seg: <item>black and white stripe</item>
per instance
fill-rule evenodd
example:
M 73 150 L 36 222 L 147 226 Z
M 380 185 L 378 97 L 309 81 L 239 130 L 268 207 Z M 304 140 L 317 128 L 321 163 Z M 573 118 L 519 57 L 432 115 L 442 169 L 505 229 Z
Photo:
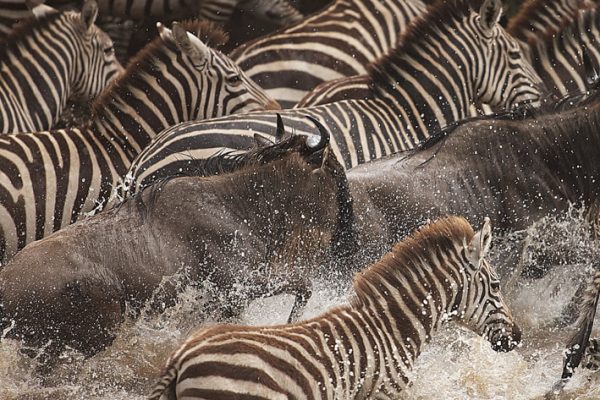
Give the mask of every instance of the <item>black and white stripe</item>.
M 108 35 L 94 25 L 97 13 L 97 6 L 94 0 L 85 3 L 81 13 L 69 12 L 60 12 L 43 5 L 33 8 L 36 18 L 23 22 L 24 26 L 12 33 L 0 47 L 0 133 L 13 133 L 45 130 L 52 128 L 57 121 L 69 98 L 78 98 L 88 101 L 98 95 L 120 71 L 121 67 L 115 57 L 112 42 Z
M 108 92 L 102 95 L 95 104 L 95 116 L 89 127 L 28 134 L 6 135 L 0 141 L 0 256 L 7 258 L 27 244 L 77 220 L 84 214 L 102 206 L 108 195 L 127 170 L 132 159 L 148 144 L 155 134 L 169 126 L 183 121 L 215 117 L 232 113 L 259 110 L 276 106 L 229 58 L 209 48 L 179 25 L 174 25 L 173 32 L 164 28 L 160 37 L 145 48 Z M 197 23 L 192 23 L 186 28 L 194 31 L 198 29 Z M 204 29 L 216 29 L 212 23 Z
M 243 45 L 233 51 L 230 55 L 250 77 L 268 92 L 270 97 L 276 100 L 285 108 L 290 108 L 306 94 L 320 83 L 342 77 L 365 74 L 370 63 L 388 54 L 398 43 L 400 36 L 406 29 L 411 20 L 425 11 L 425 5 L 419 0 L 337 0 L 332 5 L 294 26 Z
M 478 100 L 502 107 L 539 98 L 538 79 L 524 58 L 517 42 L 508 36 L 497 23 L 501 6 L 499 1 L 489 0 L 481 8 L 491 19 L 486 20 L 468 7 L 467 2 L 446 3 L 430 12 L 407 32 L 404 45 L 374 68 L 371 75 L 374 84 L 369 99 L 342 101 L 317 107 L 287 110 L 280 113 L 286 126 L 301 134 L 311 134 L 312 126 L 306 122 L 305 115 L 309 115 L 321 121 L 331 131 L 333 151 L 347 168 L 386 155 L 413 148 L 428 138 L 431 132 L 469 115 L 471 103 Z M 128 177 L 135 187 L 143 186 L 157 179 L 179 173 L 182 169 L 193 168 L 193 159 L 205 159 L 221 148 L 240 150 L 249 148 L 252 144 L 252 134 L 257 133 L 273 136 L 275 115 L 267 113 L 254 113 L 246 116 L 236 116 L 200 123 L 188 123 L 173 127 L 162 133 L 132 164 Z
M 148 399 L 158 400 L 164 395 L 169 399 L 224 399 L 229 398 L 280 399 L 397 399 L 409 383 L 409 371 L 436 329 L 447 320 L 456 319 L 478 334 L 488 339 L 496 351 L 510 351 L 520 342 L 521 334 L 503 300 L 497 275 L 485 258 L 491 242 L 491 229 L 487 218 L 482 230 L 475 234 L 467 221 L 457 217 L 449 217 L 426 226 L 395 246 L 390 253 L 358 274 L 354 280 L 355 297 L 350 305 L 337 308 L 299 324 L 270 327 L 218 326 L 200 330 L 187 339 L 169 358 L 165 370 Z

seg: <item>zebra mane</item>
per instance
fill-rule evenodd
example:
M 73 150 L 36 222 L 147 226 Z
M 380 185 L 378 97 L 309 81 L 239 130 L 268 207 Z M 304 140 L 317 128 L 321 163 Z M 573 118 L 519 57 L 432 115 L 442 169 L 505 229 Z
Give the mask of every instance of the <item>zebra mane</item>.
M 466 16 L 473 10 L 473 0 L 436 0 L 434 4 L 428 7 L 427 12 L 415 18 L 406 30 L 401 36 L 399 42 L 392 51 L 370 64 L 367 72 L 375 86 L 389 86 L 390 76 L 396 76 L 395 68 L 407 55 L 411 55 L 421 51 L 424 38 L 432 37 L 436 30 L 441 26 L 445 26 Z
M 157 36 L 134 56 L 130 60 L 125 70 L 115 79 L 111 83 L 96 99 L 92 105 L 92 118 L 100 117 L 105 107 L 116 94 L 124 95 L 131 82 L 137 80 L 145 80 L 144 75 L 153 69 L 155 61 L 167 48 L 174 52 L 178 51 L 174 42 L 167 42 L 159 36 Z M 219 46 L 227 41 L 228 36 L 217 24 L 211 21 L 191 20 L 186 20 L 181 23 L 182 27 L 187 31 L 197 35 L 207 46 Z
M 415 230 L 405 238 L 394 246 L 391 251 L 384 255 L 381 259 L 355 275 L 353 285 L 356 295 L 352 302 L 354 306 L 368 303 L 370 299 L 378 296 L 377 290 L 382 287 L 383 280 L 393 283 L 398 280 L 398 271 L 405 270 L 417 271 L 425 260 L 431 259 L 431 253 L 438 254 L 446 249 L 470 242 L 474 235 L 474 231 L 468 221 L 462 217 L 448 216 L 427 224 Z
M 7 36 L 0 40 L 0 60 L 6 60 L 6 54 L 16 47 L 26 36 L 30 36 L 34 31 L 43 29 L 50 25 L 55 21 L 63 16 L 65 12 L 58 12 L 47 14 L 39 18 L 32 16 L 22 20 L 13 26 L 13 28 Z

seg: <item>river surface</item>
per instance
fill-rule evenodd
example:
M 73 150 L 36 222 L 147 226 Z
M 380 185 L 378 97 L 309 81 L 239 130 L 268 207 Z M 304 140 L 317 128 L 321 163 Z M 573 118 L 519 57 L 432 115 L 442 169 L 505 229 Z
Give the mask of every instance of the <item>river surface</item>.
M 495 353 L 485 340 L 451 322 L 441 328 L 417 361 L 412 376 L 414 382 L 404 395 L 403 399 L 543 399 L 560 377 L 565 344 L 574 332 L 569 326 L 561 327 L 555 322 L 575 291 L 580 281 L 588 278 L 592 262 L 596 257 L 596 246 L 589 236 L 588 228 L 580 213 L 573 211 L 565 215 L 540 222 L 525 232 L 514 233 L 495 240 L 492 261 L 499 266 L 505 295 L 524 334 L 522 346 L 509 353 Z M 21 354 L 20 343 L 4 339 L 0 344 L 0 400 L 68 399 L 127 400 L 144 399 L 167 356 L 190 332 L 203 324 L 214 323 L 210 316 L 201 316 L 197 291 L 189 290 L 182 294 L 179 304 L 162 315 L 145 315 L 140 318 L 127 320 L 121 327 L 117 338 L 111 347 L 91 358 L 84 359 L 76 353 L 64 354 L 63 362 L 48 374 L 41 376 L 35 372 L 37 361 Z M 267 324 L 282 323 L 286 320 L 293 301 L 289 295 L 254 301 L 243 314 L 242 324 Z M 547 398 L 562 399 L 600 399 L 600 372 L 578 370 L 561 393 Z M 328 282 L 317 281 L 315 290 L 303 317 L 310 317 L 346 301 L 346 293 Z M 514 271 L 517 264 L 527 268 L 544 263 L 551 268 L 542 278 L 526 278 Z M 520 244 L 525 236 L 530 239 L 523 252 Z M 600 336 L 597 322 L 593 336 Z

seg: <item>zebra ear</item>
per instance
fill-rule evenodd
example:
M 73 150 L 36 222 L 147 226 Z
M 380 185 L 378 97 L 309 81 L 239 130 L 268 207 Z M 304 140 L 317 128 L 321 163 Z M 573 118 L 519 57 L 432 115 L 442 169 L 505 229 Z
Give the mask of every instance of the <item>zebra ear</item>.
M 468 247 L 469 255 L 471 260 L 475 265 L 480 266 L 483 259 L 487 254 L 490 248 L 492 239 L 491 225 L 489 217 L 485 217 L 484 222 L 482 229 L 475 234 L 472 239 Z
M 94 0 L 86 0 L 82 6 L 81 15 L 81 20 L 83 27 L 86 32 L 90 31 L 95 22 L 98 15 L 98 3 Z
M 481 25 L 484 30 L 489 31 L 493 29 L 499 21 L 503 11 L 502 4 L 501 0 L 485 0 L 482 4 L 479 12 Z
M 182 27 L 178 23 L 174 23 L 172 30 L 174 39 L 177 46 L 180 51 L 191 59 L 194 66 L 201 70 L 206 67 L 208 51 L 208 47 L 198 38 L 190 34 Z

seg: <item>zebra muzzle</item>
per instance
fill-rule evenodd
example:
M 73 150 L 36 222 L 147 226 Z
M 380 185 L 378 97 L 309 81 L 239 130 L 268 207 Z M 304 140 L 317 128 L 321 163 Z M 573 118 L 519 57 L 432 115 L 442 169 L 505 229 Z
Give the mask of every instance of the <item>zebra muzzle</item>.
M 497 330 L 493 332 L 490 338 L 491 345 L 493 350 L 497 352 L 508 352 L 512 350 L 520 344 L 522 335 L 520 330 L 517 325 L 512 325 L 511 329 L 502 328 Z

